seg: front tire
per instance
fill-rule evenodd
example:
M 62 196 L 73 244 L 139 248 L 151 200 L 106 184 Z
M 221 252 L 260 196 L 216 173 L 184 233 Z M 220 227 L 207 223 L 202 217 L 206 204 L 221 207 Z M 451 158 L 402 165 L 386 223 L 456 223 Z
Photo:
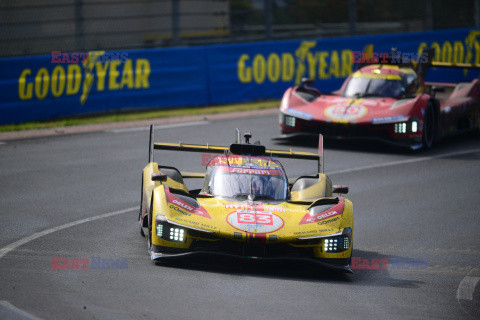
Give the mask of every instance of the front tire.
M 143 231 L 143 226 L 142 215 L 144 208 L 144 203 L 143 198 L 144 200 L 143 193 L 143 177 L 142 175 L 141 189 L 141 193 L 140 191 L 141 197 L 140 206 L 138 219 L 140 235 L 143 237 L 145 237 L 145 235 Z
M 148 232 L 147 243 L 149 250 L 152 248 L 152 244 L 153 224 L 152 218 L 153 220 L 153 194 L 152 196 L 152 200 L 151 202 L 149 211 L 147 225 L 148 223 Z
M 426 150 L 427 149 L 431 148 L 435 140 L 435 129 L 436 125 L 435 120 L 435 111 L 433 106 L 431 102 L 428 102 L 427 106 L 425 110 L 425 114 L 423 122 L 423 133 L 422 138 L 423 146 Z

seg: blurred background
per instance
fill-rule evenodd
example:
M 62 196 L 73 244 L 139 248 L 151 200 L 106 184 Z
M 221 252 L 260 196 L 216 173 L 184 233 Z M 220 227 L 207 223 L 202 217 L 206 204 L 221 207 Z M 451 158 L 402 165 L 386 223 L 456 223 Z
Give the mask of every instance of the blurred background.
M 68 52 L 103 50 L 130 49 L 260 41 L 284 39 L 321 38 L 344 36 L 433 30 L 480 26 L 480 0 L 384 0 L 380 1 L 372 0 L 0 0 L 0 57 L 50 54 L 53 49 Z

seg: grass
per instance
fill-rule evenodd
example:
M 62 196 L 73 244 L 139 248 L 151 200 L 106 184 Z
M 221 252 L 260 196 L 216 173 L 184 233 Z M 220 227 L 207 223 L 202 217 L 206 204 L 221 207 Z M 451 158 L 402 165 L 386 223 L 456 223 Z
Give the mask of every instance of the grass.
M 17 131 L 25 130 L 42 129 L 71 126 L 95 124 L 100 124 L 116 122 L 121 122 L 172 117 L 176 117 L 206 114 L 212 114 L 241 111 L 267 109 L 279 106 L 279 100 L 262 101 L 238 104 L 221 105 L 204 107 L 189 107 L 170 109 L 162 109 L 109 113 L 93 115 L 69 117 L 51 120 L 29 122 L 18 124 L 0 125 L 0 132 Z

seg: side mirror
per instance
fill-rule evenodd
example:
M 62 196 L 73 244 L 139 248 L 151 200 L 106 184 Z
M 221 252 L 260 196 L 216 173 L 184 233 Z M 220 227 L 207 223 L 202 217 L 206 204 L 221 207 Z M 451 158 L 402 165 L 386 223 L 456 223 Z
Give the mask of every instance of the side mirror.
M 443 86 L 439 86 L 435 85 L 433 86 L 432 86 L 431 90 L 433 91 L 431 92 L 437 93 L 441 92 L 445 92 L 445 87 Z
M 163 182 L 167 180 L 168 176 L 166 174 L 160 173 L 152 173 L 151 180 L 154 181 L 161 181 Z
M 315 80 L 313 79 L 307 78 L 305 77 L 301 79 L 301 85 L 304 86 L 310 86 L 315 84 Z
M 332 193 L 345 194 L 347 194 L 349 191 L 349 187 L 344 185 L 333 185 L 332 188 Z

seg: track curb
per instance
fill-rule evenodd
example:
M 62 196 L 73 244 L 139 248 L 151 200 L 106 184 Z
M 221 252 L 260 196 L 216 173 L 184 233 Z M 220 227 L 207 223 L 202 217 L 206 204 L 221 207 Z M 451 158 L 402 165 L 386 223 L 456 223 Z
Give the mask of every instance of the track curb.
M 232 112 L 211 114 L 202 114 L 191 116 L 160 118 L 144 120 L 98 124 L 74 126 L 61 127 L 46 129 L 14 131 L 0 133 L 0 141 L 5 141 L 44 137 L 94 132 L 119 129 L 148 126 L 151 124 L 159 125 L 207 120 L 215 120 L 239 118 L 244 118 L 253 116 L 270 115 L 278 113 L 278 108 L 269 108 L 271 109 L 253 110 Z

